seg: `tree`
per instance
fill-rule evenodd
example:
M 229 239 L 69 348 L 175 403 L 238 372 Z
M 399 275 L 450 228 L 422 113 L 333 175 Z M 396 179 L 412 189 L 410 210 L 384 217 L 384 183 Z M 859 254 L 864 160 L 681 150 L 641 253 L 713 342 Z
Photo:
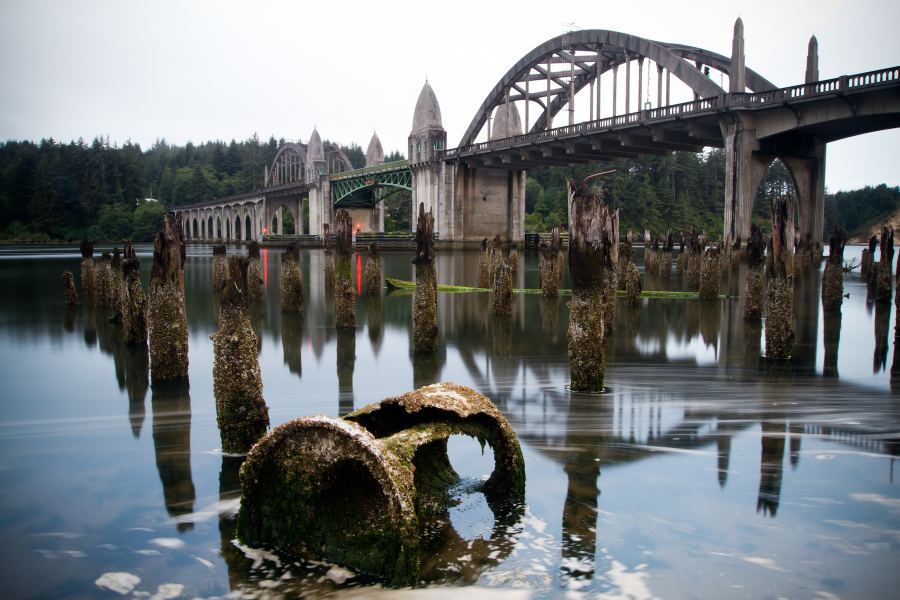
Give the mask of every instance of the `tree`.
M 132 232 L 131 236 L 133 241 L 141 242 L 152 241 L 158 231 L 162 229 L 166 212 L 165 206 L 159 202 L 147 201 L 143 201 L 138 204 L 133 213 L 132 218 Z

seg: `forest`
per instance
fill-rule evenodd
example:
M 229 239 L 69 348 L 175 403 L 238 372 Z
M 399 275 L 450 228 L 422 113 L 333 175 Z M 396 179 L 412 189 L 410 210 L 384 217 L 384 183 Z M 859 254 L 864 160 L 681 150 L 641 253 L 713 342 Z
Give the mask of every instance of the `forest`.
M 216 141 L 178 146 L 159 140 L 146 150 L 131 141 L 118 146 L 103 138 L 62 143 L 50 139 L 39 142 L 9 141 L 0 144 L 0 240 L 11 242 L 75 241 L 85 237 L 98 241 L 131 239 L 148 242 L 159 228 L 167 207 L 189 204 L 256 189 L 262 185 L 264 166 L 270 164 L 283 141 L 271 137 L 264 142 L 255 135 L 243 141 Z M 620 209 L 622 228 L 658 233 L 695 227 L 715 238 L 722 234 L 724 186 L 724 151 L 713 149 L 701 154 L 685 152 L 569 167 L 556 167 L 528 172 L 526 188 L 526 231 L 545 231 L 566 221 L 566 178 L 580 179 L 599 170 L 617 169 L 602 180 L 607 203 Z M 900 188 L 883 185 L 826 195 L 826 229 L 840 222 L 851 234 L 895 213 L 900 205 Z M 780 161 L 774 162 L 760 186 L 753 219 L 764 226 L 768 223 L 770 197 L 792 191 L 791 177 Z M 409 231 L 409 194 L 394 194 L 386 203 L 386 230 Z M 365 166 L 365 153 L 357 143 L 341 146 L 355 167 Z M 395 150 L 386 160 L 400 160 L 404 156 Z

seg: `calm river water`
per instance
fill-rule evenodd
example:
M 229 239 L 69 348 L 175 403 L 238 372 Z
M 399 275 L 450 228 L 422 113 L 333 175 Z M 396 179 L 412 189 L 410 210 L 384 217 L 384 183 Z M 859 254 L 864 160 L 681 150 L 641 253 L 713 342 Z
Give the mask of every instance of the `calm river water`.
M 429 359 L 411 355 L 411 295 L 386 294 L 380 305 L 358 298 L 356 332 L 338 332 L 324 292 L 321 250 L 302 253 L 307 308 L 302 318 L 288 319 L 279 311 L 280 252 L 265 251 L 266 303 L 254 315 L 265 394 L 273 426 L 301 415 L 337 415 L 438 380 L 471 386 L 492 399 L 512 423 L 522 443 L 527 473 L 526 504 L 516 522 L 497 524 L 482 494 L 463 494 L 451 512 L 453 540 L 429 554 L 421 588 L 397 592 L 328 564 L 308 564 L 234 543 L 234 516 L 240 497 L 236 458 L 221 456 L 212 388 L 214 313 L 210 247 L 190 246 L 186 266 L 187 308 L 190 325 L 190 388 L 157 393 L 148 386 L 148 353 L 124 346 L 106 311 L 65 307 L 59 273 L 80 271 L 77 249 L 4 249 L 0 255 L 0 564 L 3 598 L 132 598 L 291 597 L 421 595 L 443 597 L 474 596 L 664 598 L 895 598 L 900 578 L 900 487 L 894 483 L 894 458 L 900 448 L 900 397 L 893 389 L 895 306 L 866 303 L 866 287 L 856 272 L 845 277 L 843 319 L 823 322 L 818 273 L 797 281 L 795 295 L 797 343 L 791 369 L 766 367 L 760 331 L 743 323 L 741 301 L 645 300 L 637 312 L 619 306 L 615 332 L 606 344 L 606 395 L 578 395 L 567 391 L 566 303 L 517 294 L 511 319 L 492 318 L 487 294 L 439 294 L 440 353 Z M 453 438 L 451 462 L 465 478 L 480 479 L 492 470 L 492 457 L 470 438 Z M 475 285 L 477 252 L 438 253 L 439 282 Z M 413 280 L 411 253 L 385 253 L 384 275 Z M 537 256 L 521 255 L 517 287 L 538 287 Z M 674 281 L 644 281 L 647 289 L 678 288 Z M 146 284 L 151 249 L 139 248 Z

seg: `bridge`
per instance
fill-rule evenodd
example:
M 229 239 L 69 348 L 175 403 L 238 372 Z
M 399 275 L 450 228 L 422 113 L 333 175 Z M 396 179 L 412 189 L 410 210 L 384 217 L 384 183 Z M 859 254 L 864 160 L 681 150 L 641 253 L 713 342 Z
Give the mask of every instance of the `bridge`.
M 265 174 L 265 186 L 257 191 L 174 209 L 183 216 L 187 239 L 257 240 L 266 233 L 283 233 L 285 210 L 291 214 L 297 233 L 321 234 L 336 208 L 347 208 L 358 230 L 384 231 L 383 200 L 399 190 L 409 190 L 412 208 L 421 202 L 435 213 L 436 230 L 443 241 L 476 242 L 499 233 L 505 240 L 523 242 L 524 232 L 525 173 L 530 169 L 682 151 L 700 152 L 709 147 L 724 148 L 726 156 L 724 232 L 747 239 L 757 189 L 771 162 L 781 158 L 794 180 L 801 234 L 822 242 L 824 231 L 824 182 L 827 143 L 847 137 L 900 126 L 900 66 L 819 81 L 817 39 L 810 39 L 804 83 L 780 89 L 744 64 L 742 21 L 735 22 L 731 58 L 696 47 L 654 41 L 604 29 L 570 32 L 539 45 L 510 68 L 485 98 L 456 148 L 448 148 L 439 103 L 427 81 L 416 103 L 408 148 L 409 160 L 386 163 L 380 141 L 374 134 L 366 154 L 366 167 L 355 170 L 337 146 L 324 147 L 315 129 L 308 144 L 295 143 L 283 145 Z M 694 97 L 691 101 L 671 104 L 673 84 Z M 710 68 L 728 80 L 727 89 L 715 83 Z M 654 108 L 650 78 L 654 73 L 656 86 Z M 561 116 L 567 120 L 562 126 L 552 126 Z M 575 116 L 587 108 L 587 118 Z

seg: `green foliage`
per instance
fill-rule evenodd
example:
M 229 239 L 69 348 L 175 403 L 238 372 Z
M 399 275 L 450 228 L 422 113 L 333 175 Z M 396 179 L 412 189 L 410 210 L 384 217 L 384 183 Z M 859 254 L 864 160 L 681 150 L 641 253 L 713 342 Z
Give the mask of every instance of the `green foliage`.
M 877 224 L 896 213 L 900 207 L 900 186 L 889 187 L 883 183 L 875 187 L 868 186 L 854 191 L 842 192 L 826 196 L 825 205 L 825 212 L 826 232 L 830 232 L 835 224 L 840 223 L 851 236 L 866 234 L 866 228 Z
M 98 223 L 88 230 L 88 238 L 95 240 L 124 240 L 130 238 L 133 228 L 133 211 L 130 205 L 119 202 L 114 204 L 102 206 L 99 211 Z
M 135 209 L 132 216 L 132 230 L 131 239 L 136 242 L 141 242 L 152 241 L 158 231 L 160 231 L 163 225 L 166 209 L 160 202 L 142 201 Z
M 410 208 L 411 210 L 411 193 L 406 190 L 401 190 L 390 195 L 384 200 L 385 224 L 385 232 L 407 232 L 411 231 Z

